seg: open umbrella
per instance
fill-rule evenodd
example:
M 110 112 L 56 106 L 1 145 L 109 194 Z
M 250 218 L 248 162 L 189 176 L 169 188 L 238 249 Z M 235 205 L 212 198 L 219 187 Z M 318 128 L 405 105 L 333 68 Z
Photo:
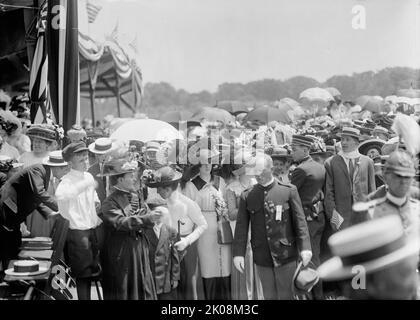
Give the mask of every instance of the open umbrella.
M 300 105 L 299 104 L 296 100 L 295 100 L 291 98 L 285 97 L 287 98 L 283 98 L 279 100 L 279 104 L 284 104 L 292 107 L 292 108 Z
M 217 108 L 225 110 L 234 115 L 236 115 L 242 113 L 247 113 L 249 112 L 249 108 L 242 102 L 238 101 L 219 101 L 216 106 Z
M 244 121 L 259 121 L 263 123 L 267 124 L 272 121 L 278 121 L 283 123 L 287 123 L 291 122 L 291 118 L 290 117 L 286 111 L 271 107 L 267 106 L 263 106 L 258 108 L 257 108 L 248 113 L 248 114 L 244 119 Z
M 333 87 L 329 87 L 324 89 L 329 92 L 333 97 L 337 97 L 341 98 L 341 94 L 339 90 Z
M 111 138 L 119 140 L 136 140 L 144 142 L 151 141 L 167 141 L 177 139 L 183 139 L 182 134 L 171 125 L 163 121 L 152 119 L 136 119 L 123 124 L 122 124 L 115 132 L 111 134 Z
M 225 110 L 218 108 L 204 107 L 195 113 L 194 113 L 191 120 L 201 122 L 202 120 L 213 121 L 219 121 L 224 123 L 225 124 L 235 121 L 235 117 Z
M 303 105 L 317 107 L 322 107 L 328 105 L 330 101 L 334 101 L 334 98 L 327 90 L 317 87 L 314 88 L 310 88 L 305 90 L 299 95 L 299 100 L 300 98 L 303 103 Z

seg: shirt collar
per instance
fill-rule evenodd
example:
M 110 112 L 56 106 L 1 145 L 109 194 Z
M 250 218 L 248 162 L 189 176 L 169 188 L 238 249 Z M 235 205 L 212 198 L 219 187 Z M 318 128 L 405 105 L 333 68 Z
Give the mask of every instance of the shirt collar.
M 386 195 L 387 199 L 397 206 L 401 206 L 405 204 L 407 200 L 407 197 L 399 198 L 394 196 L 388 191 Z
M 272 179 L 268 182 L 265 184 L 259 184 L 261 187 L 266 188 L 273 184 L 275 182 L 275 178 L 273 176 Z

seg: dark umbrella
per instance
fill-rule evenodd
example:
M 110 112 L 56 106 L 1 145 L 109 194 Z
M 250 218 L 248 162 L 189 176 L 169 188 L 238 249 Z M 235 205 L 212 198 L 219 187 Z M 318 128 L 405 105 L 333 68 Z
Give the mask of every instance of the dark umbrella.
M 285 110 L 279 110 L 281 109 L 266 106 L 262 106 L 248 113 L 248 114 L 244 119 L 244 121 L 258 121 L 267 124 L 272 121 L 278 121 L 283 123 L 287 123 L 291 122 L 291 120 L 289 116 Z
M 236 115 L 242 113 L 248 113 L 249 111 L 247 106 L 243 103 L 239 101 L 219 101 L 216 106 L 217 108 L 225 110 L 230 113 L 234 115 Z
M 213 121 L 219 121 L 225 124 L 235 121 L 235 117 L 225 110 L 219 108 L 203 107 L 195 113 L 193 115 L 191 120 L 201 122 L 202 120 Z

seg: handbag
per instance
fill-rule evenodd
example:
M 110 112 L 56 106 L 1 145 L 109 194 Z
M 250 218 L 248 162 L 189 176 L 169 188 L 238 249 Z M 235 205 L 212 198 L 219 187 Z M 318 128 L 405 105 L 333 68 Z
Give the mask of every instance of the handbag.
M 222 216 L 222 217 L 218 218 L 217 221 L 217 238 L 218 244 L 224 245 L 227 244 L 232 244 L 233 240 L 233 235 L 230 223 L 226 218 Z

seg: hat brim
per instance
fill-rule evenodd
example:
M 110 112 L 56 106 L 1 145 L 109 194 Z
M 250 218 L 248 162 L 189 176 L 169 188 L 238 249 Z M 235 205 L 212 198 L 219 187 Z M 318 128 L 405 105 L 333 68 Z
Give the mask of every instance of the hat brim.
M 277 159 L 281 159 L 292 160 L 293 158 L 293 156 L 289 155 L 273 155 L 269 156 L 274 160 Z
M 95 142 L 91 143 L 88 147 L 88 150 L 93 153 L 95 154 L 99 154 L 102 155 L 107 153 L 111 151 L 112 147 L 112 144 L 111 147 L 109 149 L 103 150 L 99 150 L 95 149 Z
M 48 160 L 44 160 L 43 162 L 43 166 L 44 165 L 52 167 L 61 167 L 68 166 L 68 162 L 65 161 L 61 163 L 57 163 L 51 162 Z
M 13 267 L 5 270 L 5 274 L 10 276 L 21 277 L 25 277 L 37 275 L 46 273 L 49 269 L 47 267 L 43 266 L 39 266 L 39 270 L 38 271 L 28 272 L 15 272 Z
M 174 177 L 172 180 L 168 180 L 157 182 L 146 182 L 146 186 L 150 187 L 151 188 L 165 187 L 172 184 L 180 181 L 182 177 L 182 174 L 178 172 L 176 172 Z
M 57 140 L 55 139 L 46 138 L 45 136 L 43 136 L 35 134 L 27 134 L 27 136 L 29 136 L 31 138 L 38 138 L 46 141 L 53 142 Z
M 343 138 L 341 137 L 346 136 L 354 138 L 358 140 L 359 142 L 361 137 L 362 136 L 345 133 L 344 134 L 339 132 L 340 133 L 335 134 L 338 136 L 336 137 Z
M 379 258 L 363 264 L 361 263 L 357 264 L 363 267 L 365 272 L 369 273 L 383 269 L 397 263 L 410 256 L 418 254 L 419 250 L 419 245 L 418 241 L 410 241 L 403 247 L 391 253 Z M 334 281 L 350 279 L 355 276 L 353 268 L 355 266 L 343 266 L 341 259 L 338 257 L 333 257 L 322 264 L 317 270 L 320 278 L 325 281 Z
M 109 172 L 101 174 L 102 173 L 100 173 L 95 176 L 101 178 L 104 177 L 108 177 L 112 176 L 123 175 L 129 173 L 134 172 L 137 170 L 135 169 L 129 169 L 131 170 L 117 171 L 119 172 L 113 171 L 115 172 Z

